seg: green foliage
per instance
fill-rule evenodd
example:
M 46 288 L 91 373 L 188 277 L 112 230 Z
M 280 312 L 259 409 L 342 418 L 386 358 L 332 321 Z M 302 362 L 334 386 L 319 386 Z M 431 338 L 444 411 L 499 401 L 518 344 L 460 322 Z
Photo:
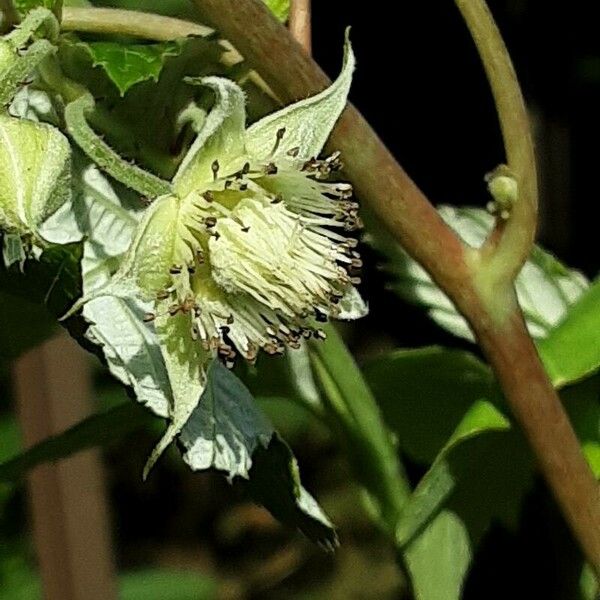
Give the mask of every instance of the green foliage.
M 407 499 L 409 491 L 389 431 L 382 422 L 380 411 L 370 390 L 346 346 L 333 326 L 326 327 L 327 339 L 323 342 L 311 342 L 310 355 L 314 377 L 322 393 L 325 415 L 334 430 L 338 433 L 356 477 L 368 495 L 369 505 L 374 517 L 384 529 L 393 530 L 399 513 Z
M 285 22 L 288 18 L 290 7 L 290 0 L 263 0 L 266 4 L 273 13 L 280 21 Z
M 61 434 L 49 438 L 13 457 L 6 460 L 0 464 L 0 481 L 13 481 L 22 477 L 31 469 L 39 464 L 56 461 L 83 450 L 102 445 L 112 443 L 147 424 L 149 418 L 146 412 L 135 404 L 126 404 L 96 415 L 89 417 Z
M 600 368 L 600 343 L 599 339 L 600 325 L 600 280 L 596 280 L 569 310 L 558 326 L 553 329 L 547 337 L 539 342 L 538 347 L 547 370 L 556 387 L 560 387 L 587 377 Z
M 569 307 L 579 299 L 588 287 L 588 282 L 581 273 L 567 268 L 551 255 L 540 248 L 535 247 L 516 281 L 517 296 L 524 313 L 528 328 L 532 336 L 537 339 L 545 338 L 566 315 Z M 426 308 L 430 317 L 439 325 L 457 336 L 473 341 L 473 336 L 467 324 L 449 299 L 432 281 L 428 274 L 414 261 L 380 227 L 369 232 L 369 241 L 386 256 L 386 270 L 391 276 L 390 287 L 403 298 Z M 479 247 L 494 224 L 492 216 L 482 209 L 442 206 L 439 210 L 441 216 L 461 237 L 466 243 L 474 247 Z
M 131 87 L 141 82 L 149 80 L 157 82 L 167 58 L 180 55 L 184 41 L 174 41 L 155 44 L 123 44 L 112 42 L 97 42 L 81 43 L 80 46 L 88 52 L 92 59 L 93 65 L 102 67 L 110 79 L 117 87 L 122 97 Z
M 193 571 L 183 571 L 160 569 L 150 569 L 146 570 L 122 574 L 119 581 L 120 587 L 119 596 L 120 600 L 191 600 L 212 600 L 217 598 L 217 589 L 216 582 L 209 578 Z

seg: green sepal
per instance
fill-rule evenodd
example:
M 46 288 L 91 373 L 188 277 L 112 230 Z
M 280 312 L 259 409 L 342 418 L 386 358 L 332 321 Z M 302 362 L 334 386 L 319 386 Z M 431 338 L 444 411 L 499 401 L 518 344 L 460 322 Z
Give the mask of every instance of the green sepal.
M 343 67 L 339 76 L 330 86 L 320 93 L 290 105 L 254 123 L 247 131 L 246 144 L 250 155 L 257 159 L 265 159 L 273 156 L 274 144 L 278 131 L 284 129 L 285 133 L 275 155 L 284 154 L 292 149 L 298 148 L 298 156 L 308 158 L 317 156 L 322 150 L 334 126 L 346 105 L 355 65 L 355 58 L 349 38 L 349 30 L 346 30 Z
M 28 235 L 40 241 L 37 228 L 63 204 L 72 198 L 70 184 L 71 152 L 67 139 L 55 128 L 47 124 L 24 120 L 0 114 L 0 228 L 8 232 L 24 236 Z

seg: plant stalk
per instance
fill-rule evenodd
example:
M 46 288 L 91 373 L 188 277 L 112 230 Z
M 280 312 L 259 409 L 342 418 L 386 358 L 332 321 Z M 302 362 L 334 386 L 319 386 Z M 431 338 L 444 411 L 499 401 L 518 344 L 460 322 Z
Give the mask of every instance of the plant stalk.
M 508 167 L 518 186 L 518 198 L 507 221 L 498 218 L 496 226 L 483 250 L 485 258 L 489 258 L 486 265 L 495 281 L 506 284 L 513 281 L 527 259 L 534 242 L 537 219 L 538 194 L 535 156 L 528 113 L 511 59 L 500 33 L 484 0 L 455 0 L 472 36 L 485 69 L 491 87 L 502 131 Z
M 509 319 L 499 328 L 484 314 L 477 318 L 470 317 L 470 321 L 478 340 L 496 375 L 513 413 L 534 452 L 539 466 L 564 516 L 580 545 L 586 558 L 600 580 L 600 488 L 587 463 L 575 434 L 556 391 L 551 385 L 517 304 L 517 299 L 513 297 L 514 308 Z
M 293 37 L 304 49 L 307 54 L 311 56 L 312 50 L 311 13 L 311 0 L 291 0 L 290 4 L 289 27 L 290 32 Z

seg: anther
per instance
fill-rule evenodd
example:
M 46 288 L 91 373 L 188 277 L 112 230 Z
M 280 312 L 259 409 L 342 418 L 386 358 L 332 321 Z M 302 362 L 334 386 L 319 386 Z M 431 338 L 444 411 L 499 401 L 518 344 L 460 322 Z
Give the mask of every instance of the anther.
M 181 306 L 177 304 L 174 304 L 170 306 L 168 310 L 170 316 L 174 316 L 180 311 L 181 307 Z
M 244 175 L 248 174 L 250 170 L 250 164 L 251 163 L 247 162 L 243 165 L 241 172 Z
M 170 294 L 167 290 L 162 290 L 158 292 L 157 292 L 156 296 L 157 300 L 164 300 L 168 298 Z
M 181 274 L 182 270 L 182 267 L 178 265 L 172 265 L 169 270 L 170 274 L 177 275 L 177 274 Z
M 288 150 L 287 155 L 294 158 L 298 156 L 300 149 L 299 147 L 295 147 Z
M 278 129 L 276 133 L 276 138 L 274 146 L 272 150 L 271 154 L 275 154 L 279 146 L 281 141 L 284 136 L 286 131 L 286 127 L 281 127 L 283 128 Z
M 213 216 L 209 216 L 204 219 L 204 223 L 207 228 L 210 228 L 215 227 L 217 221 L 215 217 Z
M 220 168 L 218 160 L 214 160 L 211 166 L 211 167 L 213 174 L 213 179 L 216 180 L 218 175 L 219 169 Z
M 275 164 L 271 162 L 272 163 L 268 163 L 265 167 L 265 174 L 268 175 L 273 175 L 277 174 L 278 170 L 277 166 Z
M 205 200 L 210 203 L 214 201 L 214 196 L 212 192 L 211 191 L 207 191 L 202 194 L 202 195 Z
M 283 201 L 283 197 L 281 194 L 277 194 L 271 201 L 271 204 L 278 204 L 282 202 Z
M 155 320 L 156 316 L 154 313 L 149 313 L 151 312 L 147 313 L 146 313 L 143 318 L 143 322 L 147 323 Z

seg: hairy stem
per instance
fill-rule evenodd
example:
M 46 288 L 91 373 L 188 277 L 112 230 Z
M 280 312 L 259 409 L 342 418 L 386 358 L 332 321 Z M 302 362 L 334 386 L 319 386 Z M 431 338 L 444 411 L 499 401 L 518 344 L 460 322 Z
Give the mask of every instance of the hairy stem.
M 493 94 L 503 135 L 508 167 L 518 186 L 518 196 L 507 223 L 500 218 L 484 249 L 484 256 L 489 253 L 489 262 L 486 266 L 494 280 L 501 282 L 512 282 L 525 262 L 533 244 L 536 230 L 538 195 L 535 156 L 528 114 L 514 68 L 501 35 L 484 0 L 455 0 L 473 38 L 485 69 Z
M 151 200 L 170 192 L 170 184 L 163 180 L 124 160 L 94 132 L 87 122 L 86 114 L 94 109 L 94 100 L 90 94 L 84 94 L 67 105 L 65 109 L 65 119 L 68 132 L 84 152 L 102 169 L 117 180 Z

